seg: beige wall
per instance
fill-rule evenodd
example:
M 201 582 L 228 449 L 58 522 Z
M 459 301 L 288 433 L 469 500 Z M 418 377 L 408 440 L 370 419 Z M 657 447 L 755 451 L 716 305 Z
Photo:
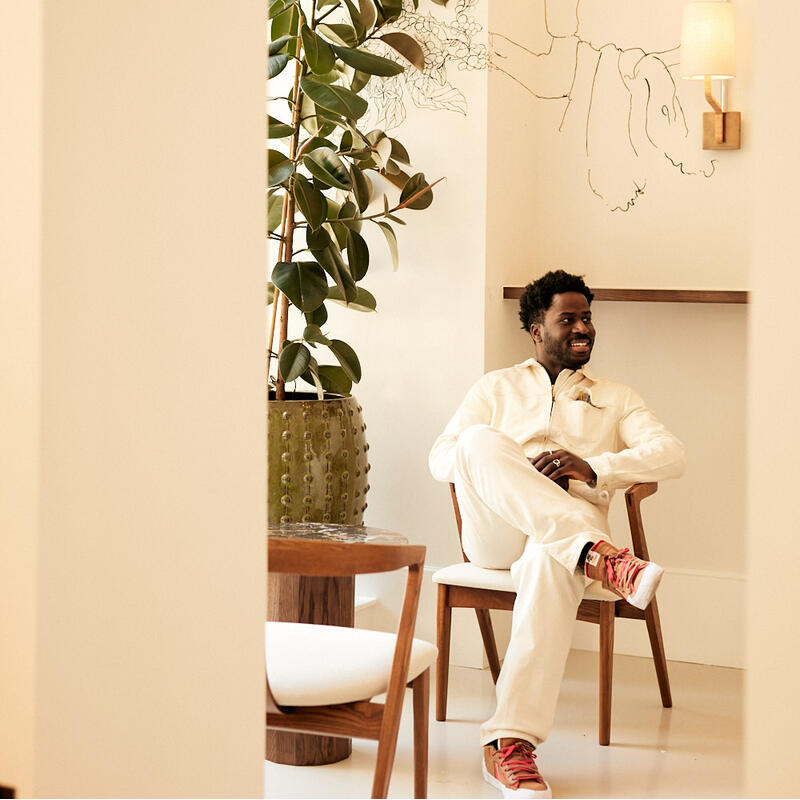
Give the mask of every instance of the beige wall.
M 749 342 L 750 379 L 748 421 L 748 612 L 747 739 L 746 743 L 748 790 L 752 797 L 797 797 L 800 793 L 800 780 L 794 767 L 797 720 L 800 713 L 800 655 L 794 611 L 796 604 L 792 568 L 800 559 L 800 541 L 796 508 L 798 435 L 797 414 L 800 385 L 791 346 L 794 324 L 793 311 L 800 293 L 800 274 L 797 263 L 797 184 L 800 179 L 800 161 L 796 139 L 798 111 L 782 102 L 780 82 L 776 79 L 788 53 L 793 52 L 800 16 L 797 4 L 775 0 L 760 4 L 755 44 L 756 76 L 759 89 L 751 123 L 757 158 L 753 191 L 754 195 L 751 330 Z
M 30 793 L 34 778 L 34 718 L 35 694 L 39 469 L 40 371 L 40 260 L 41 216 L 39 191 L 41 132 L 40 119 L 41 3 L 36 0 L 0 2 L 0 29 L 15 33 L 6 37 L 0 55 L 0 105 L 4 110 L 4 122 L 0 129 L 0 209 L 0 255 L 3 279 L 0 295 L 0 368 L 3 390 L 0 394 L 0 476 L 0 642 L 0 709 L 0 784 L 16 786 Z
M 42 110 L 16 103 L 27 116 L 15 143 L 20 159 L 3 196 L 19 197 L 17 250 L 3 250 L 13 269 L 0 316 L 14 350 L 6 365 L 15 392 L 3 400 L 14 460 L 4 446 L 2 486 L 20 486 L 3 509 L 3 566 L 15 563 L 20 616 L 3 619 L 1 743 L 16 736 L 13 748 L 0 747 L 0 782 L 38 796 L 260 796 L 263 790 L 264 430 L 263 343 L 263 8 L 260 3 L 48 2 L 41 27 L 34 8 L 3 6 L 30 33 L 3 72 L 27 81 L 32 62 L 43 56 Z M 36 193 L 37 141 L 41 137 L 41 193 Z M 37 98 L 35 67 L 26 91 Z M 19 665 L 4 660 L 19 651 Z

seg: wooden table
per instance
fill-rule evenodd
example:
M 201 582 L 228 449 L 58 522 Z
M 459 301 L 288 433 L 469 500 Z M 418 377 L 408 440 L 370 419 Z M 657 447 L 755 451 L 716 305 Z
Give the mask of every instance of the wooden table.
M 299 575 L 268 575 L 267 620 L 346 626 L 354 627 L 354 578 L 311 577 Z M 266 758 L 273 762 L 292 765 L 316 765 L 334 763 L 348 757 L 352 750 L 351 739 L 266 730 Z M 336 541 L 354 544 L 365 543 L 406 544 L 407 538 L 398 533 L 371 527 L 322 523 L 288 523 L 268 528 L 267 538 L 290 538 L 308 541 Z

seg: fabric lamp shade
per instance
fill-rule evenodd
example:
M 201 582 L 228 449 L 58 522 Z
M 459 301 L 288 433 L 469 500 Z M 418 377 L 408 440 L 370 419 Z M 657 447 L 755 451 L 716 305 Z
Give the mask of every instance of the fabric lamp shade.
M 732 4 L 723 0 L 708 0 L 701 2 L 690 2 L 684 6 L 681 42 L 681 78 L 700 79 L 708 76 L 715 80 L 735 77 L 734 20 Z

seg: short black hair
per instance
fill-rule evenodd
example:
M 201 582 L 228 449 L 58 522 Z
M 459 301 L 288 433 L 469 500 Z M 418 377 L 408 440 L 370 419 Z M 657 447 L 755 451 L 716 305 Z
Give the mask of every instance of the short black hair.
M 529 331 L 532 324 L 538 324 L 543 322 L 545 312 L 551 307 L 554 295 L 569 292 L 575 292 L 583 294 L 590 305 L 594 296 L 583 280 L 583 276 L 573 275 L 560 269 L 547 273 L 535 281 L 526 286 L 520 298 L 520 306 L 519 315 L 523 330 Z

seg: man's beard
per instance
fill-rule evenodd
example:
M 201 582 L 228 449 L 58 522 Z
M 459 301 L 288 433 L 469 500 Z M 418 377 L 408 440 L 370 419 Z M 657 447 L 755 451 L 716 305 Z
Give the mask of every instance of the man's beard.
M 590 346 L 589 352 L 584 354 L 575 353 L 570 346 L 570 340 L 557 340 L 550 336 L 547 332 L 543 332 L 543 337 L 542 341 L 545 353 L 554 361 L 569 369 L 577 369 L 590 361 L 592 347 L 594 342 L 590 337 L 585 337 Z M 582 337 L 573 337 L 572 342 L 576 339 Z

